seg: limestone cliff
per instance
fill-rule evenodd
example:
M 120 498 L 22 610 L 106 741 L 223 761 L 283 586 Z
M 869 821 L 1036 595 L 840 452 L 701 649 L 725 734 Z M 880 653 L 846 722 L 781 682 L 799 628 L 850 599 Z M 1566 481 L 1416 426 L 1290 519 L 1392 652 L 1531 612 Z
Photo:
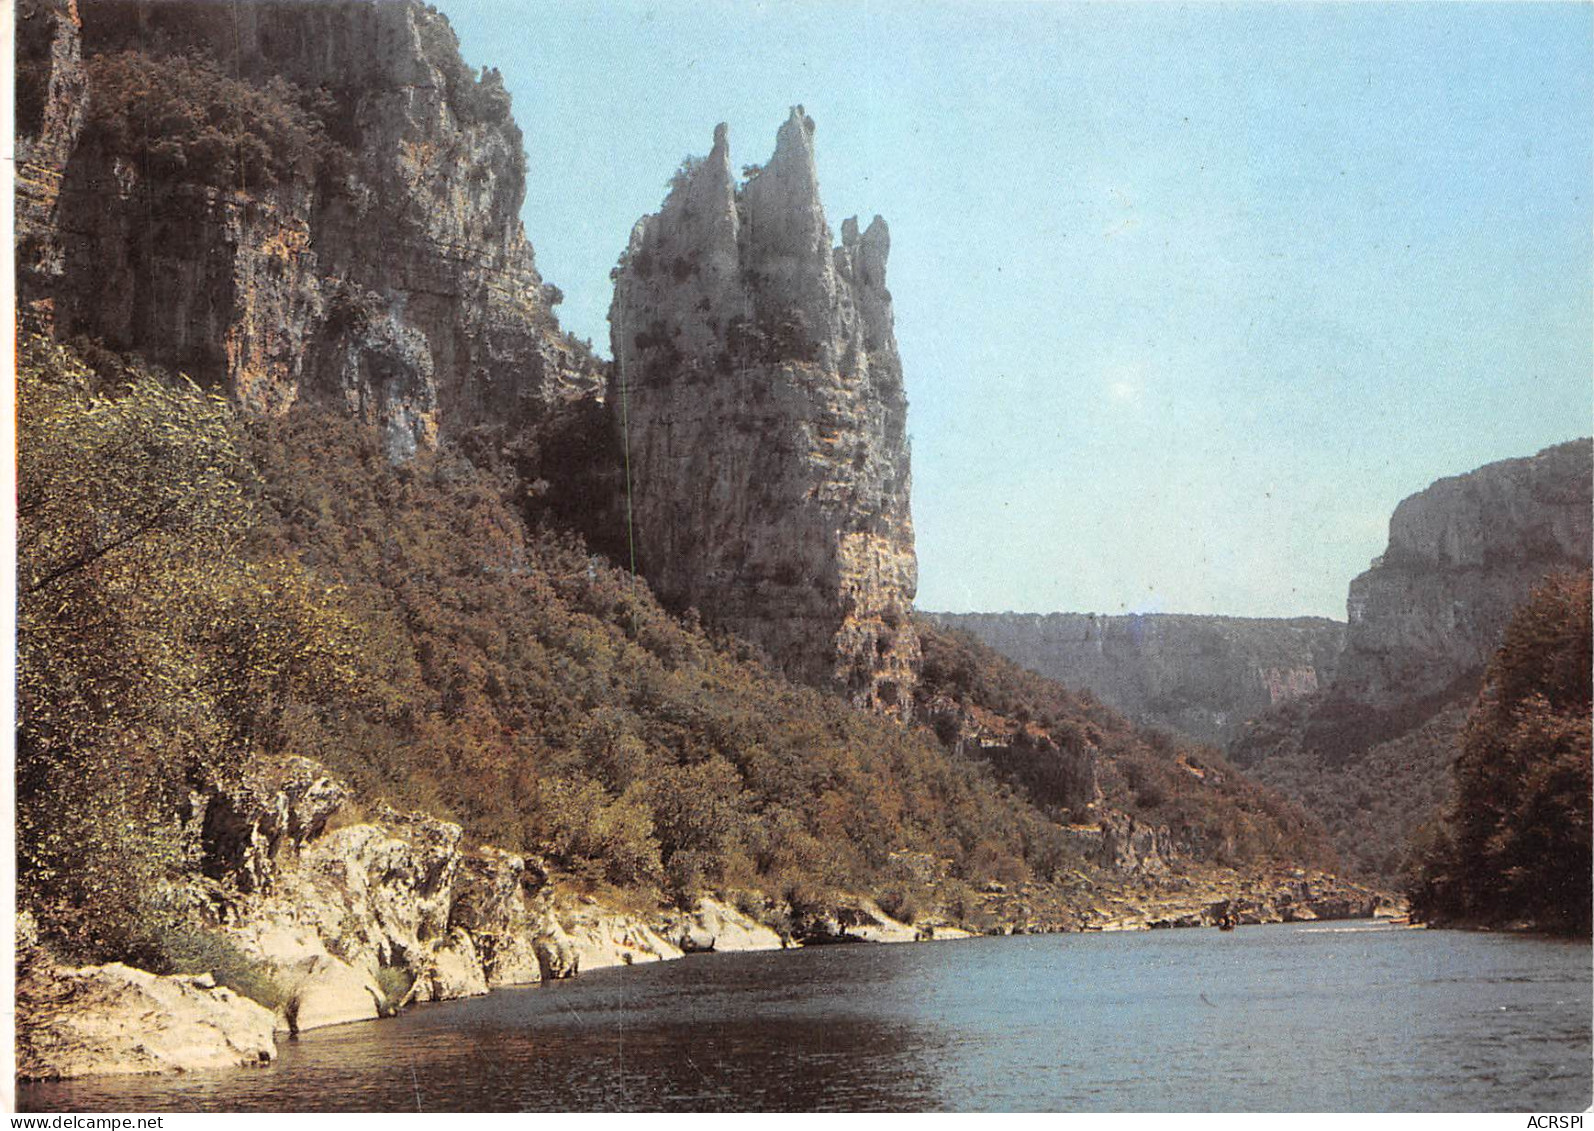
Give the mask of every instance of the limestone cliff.
M 174 0 L 152 3 L 31 1 L 19 15 L 27 63 L 18 76 L 27 114 L 19 119 L 18 278 L 24 307 L 62 336 L 86 335 L 188 373 L 258 411 L 279 412 L 305 396 L 330 400 L 381 426 L 394 459 L 482 424 L 513 430 L 567 396 L 598 393 L 602 381 L 591 355 L 561 334 L 550 308 L 558 293 L 543 285 L 519 219 L 526 175 L 520 137 L 496 71 L 477 76 L 463 64 L 445 17 L 413 0 L 342 0 L 221 5 Z M 217 125 L 192 110 L 223 106 L 231 116 Z
M 1549 573 L 1589 569 L 1594 507 L 1594 446 L 1585 438 L 1551 447 L 1531 457 L 1502 461 L 1436 483 L 1403 501 L 1392 515 L 1387 551 L 1350 584 L 1345 644 L 1334 678 L 1323 689 L 1254 719 L 1229 747 L 1230 757 L 1255 777 L 1286 792 L 1321 818 L 1334 836 L 1343 859 L 1389 877 L 1401 867 L 1407 840 L 1432 813 L 1447 791 L 1449 762 L 1488 659 L 1498 647 L 1512 612 Z
M 75 0 L 23 0 L 16 6 L 16 164 L 15 201 L 16 270 L 22 299 L 34 305 L 33 315 L 49 322 L 51 284 L 63 271 L 58 212 L 63 174 L 82 129 L 87 79 L 81 56 L 80 20 Z
M 1591 543 L 1591 476 L 1594 472 L 1589 439 L 1551 447 L 1531 457 L 1496 462 L 1468 474 L 1442 479 L 1400 503 L 1391 518 L 1388 548 L 1349 586 L 1346 649 L 1333 687 L 1336 694 L 1377 707 L 1443 692 L 1459 678 L 1479 674 L 1501 641 L 1511 614 L 1540 580 L 1553 571 L 1588 569 Z
M 774 157 L 740 186 L 733 175 L 725 127 L 718 127 L 709 156 L 685 163 L 659 213 L 638 222 L 618 270 L 610 317 L 614 364 L 610 397 L 629 459 L 630 508 L 639 568 L 669 604 L 696 607 L 709 619 L 761 645 L 785 672 L 812 684 L 841 688 L 855 703 L 907 716 L 919 647 L 909 616 L 917 579 L 910 509 L 906 402 L 885 277 L 890 235 L 878 216 L 864 231 L 848 219 L 836 248 L 819 199 L 812 122 L 798 107 L 778 132 Z
M 1333 678 L 1345 626 L 1323 618 L 1265 619 L 1184 615 L 1103 616 L 1070 613 L 1036 614 L 934 614 L 924 614 L 943 627 L 966 631 L 1015 662 L 1070 687 L 1088 690 L 1136 722 L 1161 727 L 1221 746 L 1239 734 L 1245 720 L 1269 708 L 1319 689 Z

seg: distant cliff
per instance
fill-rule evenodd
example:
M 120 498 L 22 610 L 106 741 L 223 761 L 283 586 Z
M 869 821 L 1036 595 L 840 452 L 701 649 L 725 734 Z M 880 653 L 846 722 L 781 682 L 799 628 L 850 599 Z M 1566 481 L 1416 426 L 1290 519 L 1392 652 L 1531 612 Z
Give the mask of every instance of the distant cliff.
M 1448 767 L 1489 659 L 1499 646 L 1512 613 L 1548 575 L 1588 570 L 1594 536 L 1594 447 L 1584 438 L 1545 449 L 1535 456 L 1492 463 L 1468 474 L 1443 479 L 1400 503 L 1393 514 L 1387 551 L 1350 584 L 1345 645 L 1335 676 L 1322 690 L 1253 720 L 1230 747 L 1230 758 L 1253 775 L 1299 800 L 1329 827 L 1344 858 L 1389 877 L 1401 866 L 1406 841 L 1448 796 Z
M 1346 626 L 1323 618 L 1265 619 L 1185 615 L 1103 616 L 1073 613 L 1033 614 L 931 614 L 924 614 L 941 626 L 967 631 L 1013 661 L 1075 689 L 1089 690 L 1136 722 L 1162 727 L 1220 746 L 1238 735 L 1245 720 L 1267 709 L 1319 689 L 1332 680 Z
M 773 158 L 739 185 L 732 172 L 726 129 L 718 127 L 709 156 L 683 164 L 660 211 L 638 222 L 619 269 L 610 317 L 615 365 L 609 399 L 628 454 L 630 502 L 640 569 L 670 605 L 698 607 L 708 619 L 760 644 L 790 676 L 843 691 L 856 704 L 907 715 L 919 649 L 910 616 L 917 575 L 910 510 L 906 402 L 885 275 L 890 236 L 878 217 L 861 233 L 854 219 L 843 223 L 841 245 L 835 246 L 819 199 L 812 121 L 798 107 L 779 130 Z
M 1334 686 L 1335 693 L 1376 707 L 1443 692 L 1458 678 L 1480 674 L 1500 642 L 1513 612 L 1547 573 L 1587 568 L 1591 542 L 1591 442 L 1585 439 L 1550 447 L 1534 456 L 1495 462 L 1468 474 L 1445 478 L 1400 503 L 1391 518 L 1388 548 L 1349 586 L 1346 648 Z
M 183 371 L 258 411 L 276 413 L 305 398 L 329 400 L 380 426 L 392 459 L 481 425 L 514 429 L 569 396 L 600 393 L 602 376 L 592 355 L 561 333 L 551 310 L 559 295 L 540 278 L 518 216 L 527 179 L 520 136 L 496 71 L 477 75 L 461 61 L 453 32 L 436 10 L 411 0 L 223 5 L 194 2 L 23 0 L 18 9 L 19 79 L 17 240 L 20 299 L 30 317 L 62 337 L 83 335 Z

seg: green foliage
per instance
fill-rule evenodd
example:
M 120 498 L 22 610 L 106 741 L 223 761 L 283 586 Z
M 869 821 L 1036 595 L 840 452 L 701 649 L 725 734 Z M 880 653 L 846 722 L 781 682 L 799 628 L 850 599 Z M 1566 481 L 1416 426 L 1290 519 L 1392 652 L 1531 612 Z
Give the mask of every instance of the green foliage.
M 223 934 L 197 926 L 191 917 L 178 910 L 158 905 L 147 907 L 140 921 L 141 931 L 126 957 L 134 964 L 159 974 L 211 974 L 219 985 L 226 986 L 274 1011 L 281 1009 L 287 1002 L 287 991 L 274 977 L 268 965 L 242 952 Z
M 1517 612 L 1489 669 L 1485 686 L 1467 725 L 1454 769 L 1455 799 L 1439 824 L 1424 831 L 1411 891 L 1414 913 L 1433 920 L 1497 923 L 1526 921 L 1558 932 L 1589 935 L 1591 916 L 1591 725 L 1591 596 L 1589 575 L 1551 577 Z
M 704 890 L 769 893 L 769 920 L 812 916 L 839 890 L 876 895 L 910 918 L 937 904 L 978 923 L 981 885 L 1058 879 L 1083 866 L 1063 829 L 1055 795 L 1071 786 L 1044 762 L 1061 750 L 1098 750 L 1108 801 L 1166 825 L 1212 859 L 1259 860 L 1310 845 L 1289 811 L 1249 786 L 1214 754 L 1139 735 L 1114 713 L 960 642 L 925 633 L 926 691 L 1020 718 L 1034 739 L 998 770 L 947 748 L 926 728 L 906 728 L 765 672 L 745 644 L 664 612 L 640 580 L 593 554 L 579 538 L 526 520 L 557 520 L 557 511 L 530 503 L 517 459 L 473 439 L 475 463 L 448 449 L 393 466 L 370 427 L 309 409 L 241 424 L 218 398 L 101 356 L 97 373 L 69 350 L 30 340 L 21 364 L 19 855 L 21 890 L 55 944 L 76 959 L 132 958 L 165 970 L 212 962 L 249 993 L 271 996 L 172 909 L 196 863 L 188 791 L 232 780 L 250 758 L 293 750 L 329 765 L 363 793 L 459 820 L 482 840 L 541 855 L 578 880 L 689 902 Z M 929 862 L 909 877 L 902 860 Z
M 336 767 L 366 790 L 453 815 L 485 840 L 546 855 L 566 871 L 594 882 L 664 890 L 677 898 L 728 886 L 777 891 L 801 879 L 815 890 L 872 890 L 895 850 L 931 853 L 974 877 L 986 861 L 1015 861 L 1041 875 L 1068 857 L 1058 829 L 974 764 L 950 755 L 928 734 L 858 713 L 837 698 L 794 686 L 750 663 L 745 646 L 668 615 L 640 583 L 566 534 L 528 528 L 522 520 L 520 479 L 510 464 L 487 470 L 445 451 L 397 468 L 386 463 L 370 430 L 345 420 L 296 412 L 250 426 L 267 515 L 261 537 L 272 554 L 298 553 L 325 581 L 339 585 L 363 627 L 371 697 L 360 712 L 307 714 L 296 731 L 295 747 Z
M 311 180 L 340 153 L 328 139 L 320 118 L 332 110 L 324 95 L 311 97 L 277 76 L 258 86 L 227 76 L 214 61 L 199 55 L 171 55 L 159 58 L 134 50 L 93 57 L 87 64 L 90 95 L 84 133 L 111 152 L 133 162 L 139 171 L 156 182 L 192 183 L 253 190 L 296 178 Z
M 386 1015 L 391 1015 L 397 1012 L 399 1004 L 404 1001 L 414 983 L 414 976 L 406 967 L 382 966 L 377 971 L 376 980 L 382 995 L 381 1011 Z
M 289 719 L 304 703 L 343 703 L 356 678 L 352 628 L 329 593 L 289 560 L 250 557 L 242 543 L 254 514 L 247 498 L 252 478 L 227 404 L 184 381 L 173 382 L 135 366 L 124 370 L 109 389 L 72 350 L 29 338 L 19 357 L 17 834 L 19 886 L 50 937 L 70 955 L 87 959 L 165 952 L 146 937 L 148 923 L 159 921 L 162 886 L 187 868 L 190 848 L 179 827 L 192 788 L 226 779 L 253 753 L 280 751 Z
M 1462 705 L 1448 706 L 1397 738 L 1375 743 L 1344 761 L 1335 761 L 1319 749 L 1303 746 L 1307 720 L 1317 698 L 1296 701 L 1253 723 L 1244 743 L 1261 755 L 1244 767 L 1248 774 L 1296 800 L 1329 830 L 1344 868 L 1397 885 L 1407 864 L 1409 839 L 1448 802 L 1451 791 L 1450 768 L 1468 710 Z
M 917 623 L 923 657 L 918 696 L 922 709 L 930 710 L 938 699 L 993 715 L 1013 727 L 1012 742 L 979 751 L 1002 776 L 1042 808 L 1063 818 L 1077 788 L 1067 771 L 1068 762 L 1083 753 L 1094 753 L 1102 796 L 1109 807 L 1124 810 L 1153 825 L 1167 825 L 1181 849 L 1200 859 L 1232 866 L 1270 861 L 1330 865 L 1334 859 L 1319 825 L 1301 809 L 1271 789 L 1251 781 L 1213 748 L 1181 743 L 1160 732 L 1135 727 L 1088 692 L 1076 692 L 1022 668 L 965 633 L 940 630 L 921 618 Z

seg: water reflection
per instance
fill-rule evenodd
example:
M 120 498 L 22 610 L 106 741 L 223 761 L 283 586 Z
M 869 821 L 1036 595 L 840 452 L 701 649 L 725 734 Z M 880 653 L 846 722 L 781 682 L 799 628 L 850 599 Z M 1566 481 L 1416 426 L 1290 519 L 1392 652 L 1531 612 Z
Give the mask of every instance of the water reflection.
M 394 1021 L 327 1029 L 286 1044 L 277 1065 L 261 1070 L 31 1086 L 18 1092 L 24 1111 L 262 1110 L 1463 1110 L 1582 1109 L 1591 1100 L 1589 947 L 1464 933 L 1279 926 L 1215 931 L 972 940 L 916 946 L 830 948 L 791 953 L 697 957 L 655 966 L 594 972 L 572 982 L 418 1009 Z
M 855 947 L 790 954 L 727 955 L 638 968 L 599 971 L 570 982 L 418 1009 L 394 1021 L 317 1031 L 285 1044 L 276 1066 L 258 1070 L 29 1086 L 18 1096 L 24 1110 L 274 1110 L 461 1111 L 484 1110 L 774 1110 L 921 1109 L 939 1106 L 932 1070 L 946 1043 L 944 1034 L 891 1008 L 911 998 L 889 984 L 912 976 L 911 969 L 885 959 L 888 948 Z M 836 1001 L 836 982 L 842 975 L 856 979 L 859 997 Z

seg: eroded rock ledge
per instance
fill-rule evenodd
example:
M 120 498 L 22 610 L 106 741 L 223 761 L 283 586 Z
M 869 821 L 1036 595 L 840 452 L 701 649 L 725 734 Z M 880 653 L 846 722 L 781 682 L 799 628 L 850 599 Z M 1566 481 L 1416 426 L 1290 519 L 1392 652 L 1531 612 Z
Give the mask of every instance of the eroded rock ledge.
M 582 970 L 680 957 L 688 951 L 773 949 L 792 943 L 739 909 L 706 897 L 691 911 L 649 918 L 605 907 L 595 899 L 557 891 L 540 861 L 489 846 L 469 845 L 459 824 L 381 806 L 367 813 L 344 783 L 308 759 L 293 757 L 258 771 L 235 788 L 191 797 L 188 829 L 204 873 L 182 891 L 198 918 L 265 966 L 285 997 L 276 1014 L 201 975 L 162 976 L 118 964 L 76 968 L 59 965 L 40 946 L 27 917 L 19 939 L 18 1072 L 24 1079 L 189 1070 L 266 1063 L 276 1054 L 272 1031 L 296 1032 L 387 1015 L 414 1003 L 477 996 L 495 988 L 570 977 Z
M 26 910 L 18 916 L 16 1070 L 21 1079 L 65 1078 L 89 1075 L 160 1073 L 269 1063 L 276 1055 L 274 1034 L 277 1018 L 270 1010 L 216 983 L 210 975 L 159 976 L 118 963 L 75 968 L 58 965 L 39 947 L 33 919 Z

